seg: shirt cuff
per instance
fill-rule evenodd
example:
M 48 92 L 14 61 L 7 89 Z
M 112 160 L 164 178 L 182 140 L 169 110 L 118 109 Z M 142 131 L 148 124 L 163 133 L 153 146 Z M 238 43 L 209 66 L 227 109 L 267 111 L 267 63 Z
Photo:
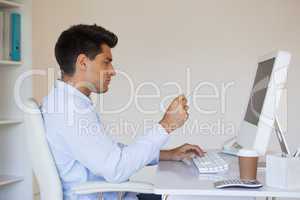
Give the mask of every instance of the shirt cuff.
M 162 125 L 158 123 L 156 125 L 157 130 L 162 134 L 169 136 L 169 133 L 164 129 L 166 128 L 162 127 Z
M 168 141 L 169 135 L 163 127 L 159 124 L 155 124 L 152 129 L 149 130 L 148 134 L 147 134 L 149 139 L 152 140 L 153 144 L 155 144 L 156 148 L 159 149 L 164 146 L 167 141 Z
M 157 165 L 159 162 L 160 154 L 160 150 L 159 149 L 156 153 L 154 159 L 146 166 L 150 166 Z
M 151 139 L 154 143 L 156 146 L 157 150 L 154 154 L 154 159 L 147 165 L 154 165 L 158 164 L 160 156 L 160 150 L 165 144 L 168 141 L 169 135 L 163 127 L 159 124 L 155 124 L 153 128 L 150 130 L 148 134 L 153 134 L 153 137 L 152 135 Z

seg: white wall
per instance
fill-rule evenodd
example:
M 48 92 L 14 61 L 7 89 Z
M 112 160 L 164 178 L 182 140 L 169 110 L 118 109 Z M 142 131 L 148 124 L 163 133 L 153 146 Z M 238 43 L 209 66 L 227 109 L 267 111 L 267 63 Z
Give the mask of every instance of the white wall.
M 226 111 L 222 114 L 221 107 L 221 96 L 217 99 L 201 99 L 196 102 L 201 108 L 218 110 L 215 114 L 202 114 L 196 111 L 195 106 L 191 105 L 189 124 L 199 121 L 204 129 L 219 121 L 227 127 L 232 124 L 237 128 L 243 116 L 243 110 L 246 106 L 250 88 L 252 83 L 258 57 L 273 50 L 280 49 L 290 51 L 293 56 L 289 73 L 288 88 L 288 139 L 293 147 L 300 146 L 299 142 L 300 136 L 299 110 L 300 94 L 298 89 L 300 70 L 300 25 L 299 0 L 204 0 L 170 0 L 158 1 L 134 0 L 122 1 L 112 0 L 108 1 L 98 0 L 83 1 L 79 0 L 33 0 L 33 62 L 35 68 L 57 67 L 54 57 L 53 49 L 57 38 L 61 31 L 74 24 L 84 23 L 101 25 L 116 33 L 119 37 L 119 45 L 113 50 L 114 62 L 116 69 L 124 71 L 130 76 L 134 84 L 134 93 L 140 84 L 151 81 L 159 86 L 161 94 L 160 98 L 156 98 L 138 101 L 147 109 L 158 109 L 162 99 L 169 95 L 178 93 L 175 87 L 165 85 L 169 81 L 178 83 L 186 94 L 187 86 L 186 69 L 190 69 L 190 87 L 195 88 L 199 83 L 207 81 L 217 86 L 220 96 L 222 84 L 233 82 L 233 86 L 229 87 L 226 94 Z M 213 129 L 210 133 L 206 130 L 199 131 L 188 134 L 182 134 L 182 128 L 170 140 L 169 146 L 177 145 L 186 142 L 197 143 L 207 148 L 220 147 L 222 143 L 237 132 L 219 133 Z M 118 108 L 127 103 L 131 95 L 129 84 L 123 76 L 119 75 L 113 80 L 108 93 L 104 95 L 104 108 L 109 109 Z M 150 119 L 159 120 L 162 115 L 162 111 L 152 114 L 141 113 L 133 102 L 128 109 L 120 113 L 114 114 L 103 114 L 103 121 L 117 129 L 113 123 L 118 122 L 130 121 L 142 126 L 144 119 Z M 35 78 L 34 91 L 38 99 L 47 94 L 47 77 Z M 121 139 L 127 142 L 131 141 L 132 132 L 124 130 L 121 126 Z M 141 89 L 140 93 L 147 94 L 155 94 L 154 88 L 149 86 Z M 202 94 L 212 94 L 212 88 L 204 87 L 197 93 Z M 277 145 L 273 140 L 273 148 Z

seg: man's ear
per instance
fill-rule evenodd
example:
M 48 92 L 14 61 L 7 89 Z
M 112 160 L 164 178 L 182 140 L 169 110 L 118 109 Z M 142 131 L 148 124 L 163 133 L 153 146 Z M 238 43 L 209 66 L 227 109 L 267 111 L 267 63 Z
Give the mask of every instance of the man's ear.
M 88 58 L 85 54 L 79 54 L 76 61 L 76 68 L 81 71 L 85 71 L 87 70 L 87 66 Z

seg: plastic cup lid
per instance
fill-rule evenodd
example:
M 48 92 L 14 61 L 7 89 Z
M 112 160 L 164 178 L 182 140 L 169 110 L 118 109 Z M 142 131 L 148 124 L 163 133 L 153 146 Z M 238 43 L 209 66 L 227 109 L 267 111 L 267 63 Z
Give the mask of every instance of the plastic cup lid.
M 256 150 L 248 149 L 243 149 L 239 150 L 239 151 L 237 155 L 243 157 L 259 157 L 259 155 Z

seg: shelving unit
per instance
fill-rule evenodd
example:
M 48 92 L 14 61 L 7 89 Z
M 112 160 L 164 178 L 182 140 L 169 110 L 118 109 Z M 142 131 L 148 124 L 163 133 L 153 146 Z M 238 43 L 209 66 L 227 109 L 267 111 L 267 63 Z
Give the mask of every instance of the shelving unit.
M 0 119 L 0 125 L 6 125 L 15 124 L 19 124 L 23 122 L 23 120 L 21 119 Z
M 0 6 L 1 10 L 3 8 L 7 9 L 8 8 L 21 8 L 22 4 L 11 1 L 4 0 L 0 0 Z
M 23 181 L 23 179 L 24 178 L 20 177 L 5 175 L 0 175 L 0 187 L 2 186 L 6 186 L 11 184 Z
M 32 27 L 31 10 L 32 4 L 32 0 L 17 0 L 22 3 L 17 3 L 13 1 L 4 0 L 0 0 L 0 10 L 7 11 L 15 11 L 21 14 L 21 53 L 22 61 L 18 62 L 7 60 L 0 60 L 0 83 L 1 87 L 0 106 L 0 200 L 12 199 L 16 200 L 20 199 L 33 200 L 32 176 L 33 176 L 30 164 L 30 160 L 28 158 L 25 135 L 26 130 L 23 123 L 23 117 L 24 113 L 21 106 L 16 99 L 16 91 L 19 99 L 24 100 L 32 96 L 32 89 L 31 78 L 29 77 L 19 85 L 19 87 L 15 92 L 15 88 L 18 78 L 27 71 L 31 69 L 32 63 L 31 53 L 32 43 L 31 33 Z
M 12 61 L 4 60 L 0 60 L 0 66 L 18 66 L 22 65 L 22 62 Z

